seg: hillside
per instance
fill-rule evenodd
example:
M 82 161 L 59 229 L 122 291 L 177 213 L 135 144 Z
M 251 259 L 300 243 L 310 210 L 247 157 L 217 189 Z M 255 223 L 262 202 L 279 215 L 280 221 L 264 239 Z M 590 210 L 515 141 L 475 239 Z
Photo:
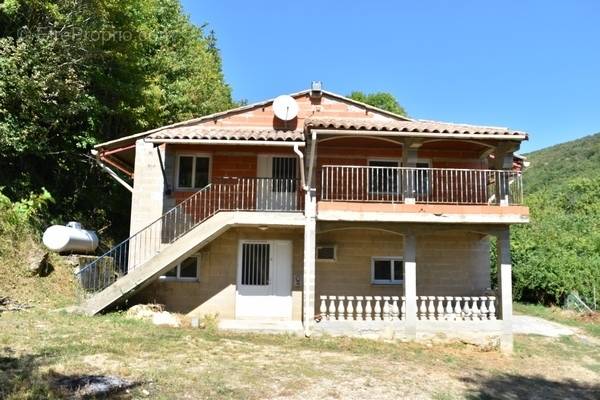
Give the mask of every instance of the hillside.
M 531 166 L 525 171 L 525 193 L 533 193 L 545 188 L 549 189 L 561 186 L 570 180 L 577 177 L 600 177 L 600 132 L 577 140 L 563 143 L 526 154 Z
M 592 308 L 600 305 L 600 133 L 564 143 L 534 152 L 527 155 L 531 165 L 525 172 L 524 182 L 526 204 L 530 207 L 531 223 L 524 226 L 517 226 L 512 229 L 513 238 L 511 242 L 514 268 L 514 297 L 519 300 L 547 303 L 563 303 L 568 293 L 577 292 Z

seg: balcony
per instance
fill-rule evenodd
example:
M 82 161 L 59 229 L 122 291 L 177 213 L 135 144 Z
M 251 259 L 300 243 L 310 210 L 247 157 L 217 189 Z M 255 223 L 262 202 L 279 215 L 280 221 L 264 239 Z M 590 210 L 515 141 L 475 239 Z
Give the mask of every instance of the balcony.
M 472 169 L 426 168 L 387 167 L 326 165 L 321 168 L 320 175 L 318 214 L 321 220 L 361 220 L 415 222 L 456 222 L 523 223 L 528 222 L 528 208 L 523 206 L 523 196 L 522 175 L 521 171 Z

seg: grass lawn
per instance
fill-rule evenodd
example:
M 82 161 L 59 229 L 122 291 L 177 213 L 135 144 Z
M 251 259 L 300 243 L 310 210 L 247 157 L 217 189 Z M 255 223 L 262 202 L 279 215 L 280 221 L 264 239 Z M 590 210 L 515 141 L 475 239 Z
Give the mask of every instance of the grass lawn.
M 206 329 L 156 327 L 146 322 L 128 319 L 121 314 L 88 317 L 36 309 L 26 311 L 1 313 L 0 318 L 0 398 L 64 398 L 68 393 L 61 392 L 53 385 L 57 379 L 85 374 L 115 375 L 139 383 L 136 387 L 118 394 L 120 398 L 193 399 L 199 398 L 252 399 L 274 398 L 281 399 L 393 399 L 528 398 L 551 399 L 600 399 L 600 345 L 577 337 L 556 339 L 528 336 L 516 336 L 514 356 L 504 356 L 495 351 L 485 352 L 467 345 L 431 345 L 334 338 L 310 339 L 278 335 L 229 334 Z M 530 308 L 516 306 L 522 313 Z

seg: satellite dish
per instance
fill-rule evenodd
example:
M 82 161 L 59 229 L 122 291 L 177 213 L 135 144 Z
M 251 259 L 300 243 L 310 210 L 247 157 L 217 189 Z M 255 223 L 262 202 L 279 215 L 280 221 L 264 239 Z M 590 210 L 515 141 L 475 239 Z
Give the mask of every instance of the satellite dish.
M 285 121 L 289 121 L 293 119 L 297 116 L 299 108 L 297 103 L 291 96 L 287 95 L 281 95 L 274 99 L 273 104 L 273 109 L 275 116 L 281 120 Z

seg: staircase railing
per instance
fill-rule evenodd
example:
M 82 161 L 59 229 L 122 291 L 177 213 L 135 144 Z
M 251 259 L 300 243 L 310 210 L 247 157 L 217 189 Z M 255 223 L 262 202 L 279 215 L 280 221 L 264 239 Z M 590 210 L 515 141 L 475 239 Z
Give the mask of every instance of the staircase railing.
M 303 197 L 300 192 L 300 185 L 298 179 L 270 178 L 220 178 L 187 198 L 168 211 L 159 218 L 79 270 L 77 276 L 83 288 L 90 292 L 98 292 L 109 286 L 121 277 L 138 268 L 172 243 L 212 216 L 221 211 L 278 211 L 295 212 L 303 210 Z

